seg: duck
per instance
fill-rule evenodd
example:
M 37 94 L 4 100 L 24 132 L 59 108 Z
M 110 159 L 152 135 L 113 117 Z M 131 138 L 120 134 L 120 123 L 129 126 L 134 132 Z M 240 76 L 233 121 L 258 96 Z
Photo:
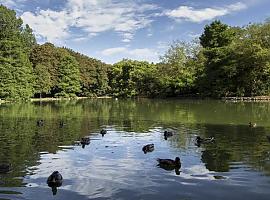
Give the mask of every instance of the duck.
M 11 171 L 11 164 L 0 164 L 0 173 L 7 173 Z
M 249 127 L 254 128 L 258 125 L 255 123 L 249 122 Z
M 48 186 L 52 188 L 52 192 L 54 196 L 55 195 L 57 194 L 57 187 L 60 187 L 62 185 L 63 179 L 62 175 L 57 171 L 55 171 L 48 177 L 47 182 Z
M 107 130 L 103 129 L 100 131 L 100 133 L 102 136 L 103 138 L 104 136 L 107 132 Z
M 149 152 L 155 151 L 154 150 L 154 144 L 148 144 L 144 146 L 143 146 L 142 150 L 144 153 L 145 154 Z
M 47 179 L 47 183 L 49 187 L 60 187 L 62 185 L 63 179 L 62 175 L 57 171 L 54 171 Z
M 89 145 L 90 143 L 90 138 L 88 137 L 82 137 L 80 143 L 82 144 L 82 148 L 86 147 L 85 146 L 85 145 Z
M 42 120 L 38 120 L 37 122 L 37 126 L 39 126 L 39 127 L 44 125 L 44 120 L 40 119 Z
M 173 133 L 170 131 L 164 131 L 164 139 L 167 140 L 167 138 L 173 136 Z
M 197 144 L 204 143 L 209 143 L 214 142 L 215 138 L 213 137 L 206 138 L 202 138 L 199 136 L 197 136 L 196 139 Z
M 162 166 L 166 166 L 179 167 L 180 169 L 181 165 L 181 162 L 179 157 L 176 157 L 175 160 L 169 159 L 162 159 L 158 158 L 157 160 L 159 164 L 157 165 Z
M 270 135 L 269 135 L 267 136 L 266 136 L 269 142 L 270 142 Z

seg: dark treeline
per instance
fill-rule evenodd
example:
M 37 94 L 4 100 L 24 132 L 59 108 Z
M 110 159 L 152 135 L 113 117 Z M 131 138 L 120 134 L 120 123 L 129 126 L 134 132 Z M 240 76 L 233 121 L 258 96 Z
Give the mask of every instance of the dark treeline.
M 90 97 L 106 95 L 122 97 L 133 97 L 137 96 L 152 97 L 166 97 L 189 96 L 211 97 L 218 98 L 224 96 L 246 96 L 269 95 L 270 91 L 270 21 L 259 24 L 250 24 L 244 27 L 231 27 L 218 21 L 214 21 L 205 27 L 203 32 L 198 40 L 189 43 L 178 41 L 174 41 L 165 53 L 160 58 L 160 62 L 156 64 L 146 62 L 125 59 L 117 63 L 110 65 L 63 47 L 57 47 L 50 43 L 38 45 L 29 25 L 23 25 L 23 21 L 17 17 L 15 11 L 9 9 L 4 6 L 0 6 L 0 98 L 17 100 L 22 99 L 28 99 L 32 97 L 65 97 L 86 96 Z

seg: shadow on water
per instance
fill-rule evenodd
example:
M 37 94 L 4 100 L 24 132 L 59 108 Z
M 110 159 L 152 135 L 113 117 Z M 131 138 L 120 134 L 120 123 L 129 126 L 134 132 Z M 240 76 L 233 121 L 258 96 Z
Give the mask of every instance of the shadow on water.
M 166 198 L 179 199 L 207 199 L 211 198 L 226 199 L 236 199 L 242 197 L 249 199 L 268 199 L 270 182 L 270 144 L 265 136 L 270 134 L 269 119 L 270 103 L 226 103 L 217 101 L 171 100 L 127 100 L 100 99 L 92 100 L 49 102 L 22 104 L 5 104 L 0 106 L 0 164 L 11 164 L 12 168 L 8 173 L 0 173 L 0 199 L 48 199 L 54 194 L 56 199 L 162 199 Z M 179 170 L 156 167 L 156 157 L 174 158 L 180 156 L 183 165 Z M 57 193 L 46 185 L 46 180 L 52 171 L 60 170 L 64 178 L 62 187 L 58 189 Z M 204 137 L 215 137 L 215 142 L 210 144 L 202 144 L 199 148 L 195 144 L 195 139 L 197 135 Z M 155 151 L 148 154 L 142 153 L 142 146 L 150 143 L 155 143 Z M 79 147 L 81 138 L 89 138 L 89 144 L 83 148 Z M 165 141 L 163 134 L 165 130 L 173 130 L 174 134 Z M 248 121 L 257 122 L 257 127 L 251 129 L 248 125 Z M 37 120 L 43 120 L 43 126 L 37 126 Z M 107 129 L 106 135 L 99 134 L 102 129 Z M 238 191 L 235 195 L 232 191 Z M 209 189 L 214 187 L 215 191 Z

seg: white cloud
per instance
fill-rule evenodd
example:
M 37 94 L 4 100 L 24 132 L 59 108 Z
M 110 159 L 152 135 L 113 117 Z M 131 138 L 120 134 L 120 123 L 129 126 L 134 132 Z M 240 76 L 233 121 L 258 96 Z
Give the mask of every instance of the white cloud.
M 69 17 L 65 11 L 58 12 L 50 10 L 41 10 L 38 15 L 36 15 L 30 12 L 24 12 L 22 16 L 21 17 L 24 21 L 25 23 L 29 24 L 34 31 L 38 36 L 42 36 L 46 40 L 52 42 L 56 42 L 63 39 L 67 38 L 69 35 L 69 26 L 67 22 L 67 20 Z
M 214 8 L 210 8 L 196 9 L 192 7 L 185 6 L 181 6 L 176 9 L 167 11 L 166 10 L 165 15 L 171 18 L 178 20 L 182 20 L 194 22 L 200 22 L 214 19 L 214 18 L 222 16 L 227 15 L 233 12 L 242 10 L 248 7 L 244 4 L 240 2 L 237 3 L 233 4 L 224 7 Z
M 67 0 L 67 1 L 62 10 L 58 11 L 49 10 L 39 10 L 34 13 L 32 12 L 26 12 L 21 16 L 26 23 L 27 23 L 32 27 L 36 34 L 41 36 L 52 42 L 56 42 L 67 38 L 71 36 L 70 31 L 71 28 L 77 28 L 85 32 L 90 35 L 96 35 L 99 33 L 107 31 L 113 31 L 119 33 L 123 38 L 124 43 L 132 40 L 136 31 L 150 25 L 152 21 L 151 15 L 147 13 L 158 9 L 158 7 L 152 4 L 140 3 L 141 4 L 128 0 L 123 1 L 117 0 Z

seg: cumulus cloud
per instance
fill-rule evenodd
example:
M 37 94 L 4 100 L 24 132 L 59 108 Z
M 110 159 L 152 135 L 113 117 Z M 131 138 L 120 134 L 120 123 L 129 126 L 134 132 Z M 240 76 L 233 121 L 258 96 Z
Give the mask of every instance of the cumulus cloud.
M 22 19 L 32 27 L 36 34 L 52 42 L 56 42 L 70 37 L 70 28 L 78 28 L 90 35 L 96 35 L 102 32 L 109 31 L 113 31 L 119 33 L 122 37 L 124 42 L 128 42 L 132 40 L 134 33 L 138 30 L 148 26 L 152 21 L 150 13 L 159 8 L 156 5 L 143 3 L 139 4 L 134 1 L 127 0 L 123 1 L 107 0 L 67 0 L 62 10 L 58 11 L 49 10 L 39 10 L 35 12 L 26 12 L 21 15 Z
M 240 2 L 237 3 L 228 5 L 228 6 L 216 8 L 210 8 L 196 9 L 192 7 L 186 6 L 181 6 L 176 9 L 165 11 L 165 15 L 176 20 L 182 20 L 194 22 L 200 22 L 208 20 L 211 20 L 217 17 L 219 17 L 230 14 L 230 13 L 242 10 L 248 7 L 244 4 Z

